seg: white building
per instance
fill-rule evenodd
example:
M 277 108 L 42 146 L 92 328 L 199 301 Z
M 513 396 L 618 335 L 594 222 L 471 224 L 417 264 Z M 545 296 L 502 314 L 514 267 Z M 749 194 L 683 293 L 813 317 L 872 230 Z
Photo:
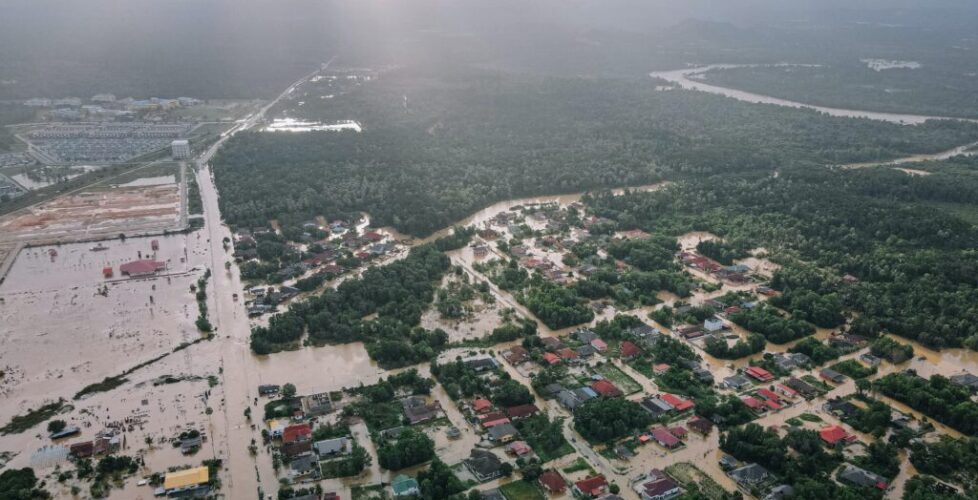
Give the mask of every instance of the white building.
M 174 140 L 171 144 L 171 151 L 173 159 L 189 159 L 191 155 L 191 151 L 190 146 L 188 140 Z

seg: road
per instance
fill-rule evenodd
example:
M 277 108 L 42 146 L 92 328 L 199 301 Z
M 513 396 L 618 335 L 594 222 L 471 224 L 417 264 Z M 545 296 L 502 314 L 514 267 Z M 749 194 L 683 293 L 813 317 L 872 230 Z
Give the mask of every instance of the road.
M 216 341 L 224 343 L 221 364 L 222 387 L 224 391 L 223 420 L 219 415 L 212 422 L 218 432 L 223 430 L 226 434 L 219 456 L 224 460 L 228 472 L 223 485 L 227 498 L 241 499 L 258 497 L 258 491 L 274 492 L 278 484 L 272 468 L 270 456 L 261 453 L 254 458 L 247 449 L 253 438 L 261 442 L 259 433 L 251 427 L 252 421 L 243 416 L 245 408 L 252 407 L 253 415 L 261 415 L 261 408 L 253 405 L 259 383 L 251 366 L 254 361 L 249 346 L 250 327 L 243 303 L 233 299 L 233 294 L 244 295 L 238 267 L 232 266 L 225 271 L 225 262 L 231 259 L 231 249 L 224 250 L 224 238 L 232 239 L 232 232 L 223 222 L 219 206 L 219 198 L 208 162 L 226 141 L 236 133 L 249 128 L 263 120 L 266 112 L 302 84 L 329 66 L 331 60 L 320 68 L 296 81 L 275 99 L 237 124 L 197 158 L 197 178 L 203 207 L 204 229 L 200 234 L 208 239 L 212 277 L 210 286 L 212 298 L 211 321 L 215 329 Z

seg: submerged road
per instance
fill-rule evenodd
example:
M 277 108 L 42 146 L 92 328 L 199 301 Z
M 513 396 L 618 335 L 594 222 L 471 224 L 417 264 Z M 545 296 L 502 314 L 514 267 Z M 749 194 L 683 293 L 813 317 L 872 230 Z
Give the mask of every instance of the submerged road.
M 243 287 L 237 266 L 232 265 L 225 270 L 225 263 L 232 260 L 230 244 L 225 250 L 224 239 L 232 240 L 232 232 L 223 222 L 219 205 L 219 197 L 208 162 L 230 137 L 261 122 L 267 111 L 305 82 L 329 66 L 332 59 L 319 69 L 299 79 L 273 100 L 238 123 L 197 158 L 197 179 L 203 207 L 204 229 L 197 235 L 208 238 L 210 254 L 211 284 L 211 304 L 210 319 L 217 337 L 215 341 L 222 342 L 221 374 L 224 397 L 222 409 L 223 417 L 218 416 L 211 422 L 227 434 L 217 455 L 224 460 L 228 473 L 223 485 L 226 497 L 235 499 L 260 498 L 259 492 L 272 493 L 278 485 L 269 455 L 260 453 L 253 457 L 248 448 L 254 438 L 261 448 L 261 436 L 244 413 L 245 409 L 251 407 L 255 422 L 261 422 L 261 409 L 251 404 L 257 395 L 258 376 L 250 368 L 254 362 L 249 346 L 250 326 L 243 302 L 234 300 L 233 295 L 243 296 Z

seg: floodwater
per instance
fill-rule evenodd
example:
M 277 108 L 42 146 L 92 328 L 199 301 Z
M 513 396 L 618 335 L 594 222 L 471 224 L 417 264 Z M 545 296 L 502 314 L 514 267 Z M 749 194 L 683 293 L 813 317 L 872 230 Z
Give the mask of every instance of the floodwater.
M 843 165 L 844 169 L 852 169 L 867 168 L 883 166 L 893 166 L 919 162 L 946 160 L 956 156 L 970 156 L 978 153 L 974 148 L 978 146 L 978 142 L 973 142 L 944 151 L 931 154 L 920 154 L 884 161 L 867 162 L 855 163 Z M 929 175 L 931 172 L 906 168 L 897 168 L 911 175 Z
M 734 89 L 706 83 L 703 81 L 704 73 L 716 69 L 742 67 L 746 65 L 738 65 L 719 64 L 675 70 L 654 72 L 650 73 L 651 77 L 665 80 L 678 85 L 685 89 L 692 89 L 724 96 L 751 103 L 770 104 L 799 109 L 811 109 L 834 117 L 865 118 L 899 124 L 912 125 L 935 119 L 944 119 L 959 120 L 955 118 L 923 115 L 902 114 L 817 106 Z
M 307 121 L 291 118 L 277 118 L 272 121 L 272 123 L 263 128 L 262 131 L 273 132 L 299 132 L 322 131 L 335 131 L 352 130 L 358 132 L 362 132 L 362 127 L 358 122 L 351 120 L 328 124 L 312 121 Z

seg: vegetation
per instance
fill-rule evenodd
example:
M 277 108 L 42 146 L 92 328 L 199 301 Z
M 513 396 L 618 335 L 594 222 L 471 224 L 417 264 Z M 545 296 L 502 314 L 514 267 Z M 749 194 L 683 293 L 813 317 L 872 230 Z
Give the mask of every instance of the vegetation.
M 63 399 L 43 405 L 35 409 L 29 410 L 26 414 L 14 416 L 9 423 L 0 428 L 0 435 L 18 434 L 30 429 L 43 422 L 62 412 L 67 406 Z
M 625 436 L 634 431 L 648 426 L 651 422 L 651 416 L 637 403 L 621 398 L 599 398 L 588 401 L 574 411 L 574 425 L 576 430 L 586 439 L 592 442 L 610 442 Z
M 522 436 L 540 459 L 540 461 L 545 463 L 569 454 L 575 451 L 563 436 L 563 418 L 558 418 L 551 420 L 546 414 L 538 414 L 528 418 L 519 420 L 514 423 Z
M 327 478 L 347 477 L 359 475 L 365 468 L 370 466 L 372 459 L 368 452 L 362 447 L 355 443 L 350 454 L 340 458 L 322 462 L 320 463 L 321 469 L 322 477 Z
M 820 365 L 838 358 L 843 354 L 837 349 L 813 337 L 806 337 L 788 349 L 792 353 L 799 353 L 804 354 L 810 358 L 815 365 Z
M 968 493 L 969 497 L 973 497 L 978 490 L 978 440 L 971 438 L 956 440 L 945 436 L 937 442 L 931 442 L 915 441 L 911 446 L 910 461 L 920 473 L 935 476 L 943 480 L 961 484 Z
M 954 428 L 966 434 L 974 436 L 978 435 L 978 404 L 971 399 L 971 393 L 967 388 L 953 383 L 947 378 L 937 374 L 927 380 L 912 373 L 901 372 L 889 374 L 873 382 L 874 389 L 907 405 L 944 424 Z
M 719 359 L 739 359 L 763 351 L 766 345 L 765 339 L 762 335 L 754 333 L 749 333 L 746 340 L 740 338 L 733 346 L 729 346 L 726 339 L 713 337 L 705 341 L 704 350 L 709 354 Z
M 793 318 L 784 318 L 774 309 L 766 305 L 762 305 L 752 309 L 743 310 L 729 315 L 730 320 L 748 330 L 762 335 L 766 340 L 778 344 L 789 342 L 815 333 L 815 327 L 806 321 Z
M 379 465 L 388 470 L 398 470 L 426 462 L 435 457 L 434 448 L 434 442 L 424 433 L 407 427 L 394 442 L 382 441 L 377 450 Z
M 44 490 L 43 483 L 39 484 L 33 469 L 29 468 L 23 468 L 21 469 L 6 469 L 0 476 L 0 498 L 7 500 L 37 500 L 51 498 L 50 494 Z
M 867 120 L 832 118 L 807 110 L 757 106 L 703 93 L 685 91 L 657 92 L 647 79 L 539 78 L 488 71 L 456 71 L 449 76 L 432 71 L 407 68 L 390 72 L 328 102 L 310 102 L 295 111 L 310 119 L 356 116 L 365 125 L 363 133 L 314 132 L 298 134 L 239 133 L 229 141 L 212 163 L 221 198 L 221 212 L 234 227 L 266 227 L 273 218 L 285 227 L 293 227 L 320 214 L 330 219 L 366 210 L 378 225 L 390 225 L 412 235 L 428 235 L 497 200 L 540 194 L 649 183 L 675 172 L 709 173 L 736 170 L 766 170 L 783 165 L 783 159 L 833 164 L 947 149 L 972 139 L 976 128 L 965 124 L 927 124 L 912 128 Z M 410 96 L 410 113 L 404 113 L 404 95 Z
M 435 457 L 430 466 L 425 470 L 418 473 L 417 478 L 421 492 L 421 498 L 427 500 L 437 500 L 451 497 L 453 495 L 460 493 L 466 489 L 465 485 L 459 480 L 448 466 L 443 462 L 439 458 Z
M 435 288 L 449 266 L 448 258 L 430 244 L 413 248 L 407 257 L 387 265 L 368 269 L 357 279 L 346 280 L 335 289 L 326 290 L 323 294 L 291 305 L 288 311 L 272 316 L 267 327 L 255 327 L 252 331 L 251 342 L 252 350 L 259 354 L 266 354 L 297 343 L 308 332 L 308 342 L 315 344 L 364 341 L 372 358 L 386 368 L 404 366 L 428 360 L 447 344 L 447 334 L 440 330 L 428 331 L 418 328 L 423 309 L 433 301 Z M 378 317 L 372 321 L 363 319 L 375 313 Z
M 850 377 L 854 379 L 860 379 L 868 377 L 877 373 L 876 367 L 867 367 L 855 360 L 850 359 L 832 365 L 830 368 Z
M 894 363 L 901 363 L 912 358 L 914 354 L 914 350 L 911 345 L 901 343 L 887 336 L 883 336 L 873 342 L 870 348 L 871 354 L 890 361 Z

